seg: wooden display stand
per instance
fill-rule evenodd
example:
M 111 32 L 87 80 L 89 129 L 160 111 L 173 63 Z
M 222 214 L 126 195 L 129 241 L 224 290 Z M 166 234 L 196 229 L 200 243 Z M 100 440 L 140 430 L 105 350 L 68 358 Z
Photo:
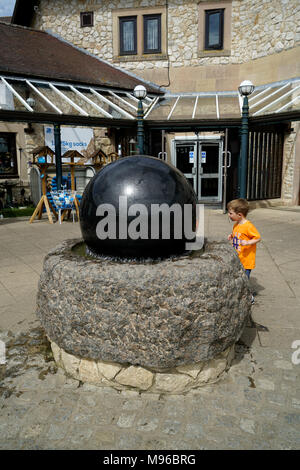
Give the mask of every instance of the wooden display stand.
M 58 216 L 55 210 L 50 202 L 47 197 L 47 172 L 48 166 L 53 164 L 54 157 L 54 153 L 49 147 L 45 146 L 43 147 L 39 147 L 33 150 L 33 162 L 39 169 L 41 173 L 42 177 L 42 196 L 33 213 L 30 219 L 29 223 L 33 222 L 37 215 L 39 220 L 41 219 L 43 211 L 43 207 L 45 206 L 48 218 L 50 223 L 53 224 L 53 219 L 50 210 L 51 209 L 57 221 Z M 39 157 L 43 157 L 46 161 L 43 163 L 39 163 L 38 160 Z M 47 156 L 51 157 L 50 158 L 51 162 L 47 162 Z
M 40 221 L 43 211 L 43 207 L 45 206 L 48 218 L 50 223 L 53 224 L 53 220 L 50 209 L 51 209 L 57 221 L 58 219 L 58 215 L 47 196 L 47 170 L 49 166 L 54 164 L 54 159 L 55 153 L 47 146 L 43 146 L 37 148 L 32 151 L 33 157 L 33 162 L 40 170 L 42 177 L 42 197 L 37 205 L 33 214 L 30 220 L 31 224 L 37 216 Z M 92 161 L 91 165 L 95 167 L 99 171 L 104 166 L 118 159 L 118 155 L 115 151 L 107 155 L 100 148 L 89 157 L 85 157 L 76 150 L 69 150 L 62 155 L 62 159 L 70 159 L 70 162 L 62 162 L 62 166 L 70 166 L 71 182 L 71 190 L 75 192 L 75 166 L 85 166 L 86 161 L 91 159 Z M 79 220 L 79 201 L 75 196 L 74 204 L 78 220 Z M 61 218 L 62 222 L 66 214 L 70 217 L 71 209 L 66 209 L 62 211 Z M 40 163 L 38 160 L 39 156 L 44 158 L 44 163 Z M 50 162 L 47 162 L 47 157 L 50 157 Z
M 107 164 L 112 162 L 118 159 L 118 155 L 116 152 L 112 152 L 108 155 L 100 149 L 96 151 L 88 158 L 92 160 L 92 164 L 95 168 L 99 170 L 100 169 Z
M 75 167 L 77 166 L 81 166 L 85 165 L 80 161 L 84 158 L 82 154 L 75 150 L 69 150 L 62 155 L 62 158 L 69 158 L 71 162 L 64 162 L 61 164 L 70 166 L 71 182 L 71 190 L 75 192 Z M 75 208 L 78 220 L 79 220 L 79 203 L 76 197 L 76 195 L 74 200 Z M 71 210 L 69 209 L 65 209 L 62 214 L 61 221 L 63 221 L 65 214 L 68 213 L 68 218 L 70 215 Z M 74 162 L 75 157 L 79 159 L 79 161 Z

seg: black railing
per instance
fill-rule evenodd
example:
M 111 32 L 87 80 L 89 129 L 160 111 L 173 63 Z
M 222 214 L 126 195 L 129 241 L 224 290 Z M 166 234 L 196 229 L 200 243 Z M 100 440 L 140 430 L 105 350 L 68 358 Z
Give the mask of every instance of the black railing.
M 249 132 L 248 172 L 247 185 L 247 200 L 253 200 L 279 198 L 281 197 L 282 167 L 283 157 L 283 132 L 252 132 Z

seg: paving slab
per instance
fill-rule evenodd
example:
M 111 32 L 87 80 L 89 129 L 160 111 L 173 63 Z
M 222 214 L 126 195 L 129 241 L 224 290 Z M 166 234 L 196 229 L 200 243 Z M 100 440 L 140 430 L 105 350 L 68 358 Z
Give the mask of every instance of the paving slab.
M 129 391 L 123 392 L 81 383 L 66 376 L 55 364 L 45 335 L 35 316 L 35 300 L 38 277 L 42 269 L 43 258 L 49 250 L 66 238 L 80 237 L 79 224 L 65 221 L 61 224 L 50 225 L 46 218 L 29 225 L 28 220 L 0 221 L 0 340 L 5 341 L 7 363 L 0 366 L 0 449 L 55 449 L 138 450 L 267 449 L 299 449 L 300 421 L 300 365 L 294 360 L 300 357 L 292 346 L 300 337 L 300 304 L 299 293 L 300 265 L 300 211 L 282 208 L 264 209 L 253 210 L 249 216 L 263 236 L 257 248 L 257 266 L 251 275 L 250 288 L 256 292 L 252 315 L 254 321 L 269 328 L 263 332 L 249 323 L 235 347 L 235 359 L 227 374 L 217 383 L 180 395 L 166 396 Z M 233 226 L 220 210 L 205 209 L 205 236 L 216 241 L 225 239 Z

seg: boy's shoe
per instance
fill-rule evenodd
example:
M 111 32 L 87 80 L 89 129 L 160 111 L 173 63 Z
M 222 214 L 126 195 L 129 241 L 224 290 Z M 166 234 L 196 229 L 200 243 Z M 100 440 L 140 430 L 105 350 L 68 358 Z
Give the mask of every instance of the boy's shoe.
M 251 299 L 251 304 L 253 305 L 255 302 L 254 296 L 252 294 Z

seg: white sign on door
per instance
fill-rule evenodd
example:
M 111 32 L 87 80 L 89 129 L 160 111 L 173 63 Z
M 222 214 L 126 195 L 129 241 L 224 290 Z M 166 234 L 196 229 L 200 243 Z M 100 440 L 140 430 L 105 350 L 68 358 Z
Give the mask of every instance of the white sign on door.
M 86 152 L 88 147 L 90 143 L 93 138 L 93 129 L 88 128 L 70 127 L 61 127 L 61 155 L 63 155 L 66 151 L 71 150 L 76 150 L 86 157 Z M 54 129 L 53 126 L 44 126 L 45 145 L 48 146 L 51 150 L 55 151 Z M 79 160 L 79 157 L 74 159 L 75 162 Z M 66 161 L 66 159 L 62 158 L 62 161 Z
M 206 163 L 206 151 L 201 151 L 201 163 Z
M 194 153 L 195 152 L 191 151 L 189 153 L 189 163 L 194 163 Z

